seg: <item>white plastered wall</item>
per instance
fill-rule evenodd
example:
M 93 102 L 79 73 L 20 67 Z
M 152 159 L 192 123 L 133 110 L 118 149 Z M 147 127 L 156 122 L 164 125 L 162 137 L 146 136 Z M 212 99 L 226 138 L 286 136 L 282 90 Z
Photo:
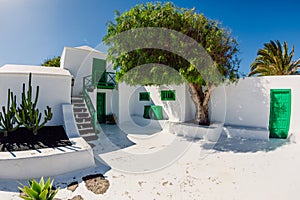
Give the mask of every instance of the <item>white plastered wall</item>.
M 188 103 L 186 96 L 187 88 L 184 84 L 177 86 L 178 85 L 166 86 L 130 86 L 123 83 L 118 84 L 119 98 L 119 105 L 118 120 L 120 123 L 130 121 L 131 116 L 138 116 L 142 117 L 144 112 L 144 105 L 158 105 L 162 106 L 163 110 L 163 115 L 164 119 L 168 119 L 175 122 L 182 122 L 190 120 L 190 113 L 186 113 L 186 107 L 188 107 L 187 103 Z M 163 90 L 175 90 L 176 96 L 176 101 L 161 101 L 160 92 Z M 150 101 L 139 101 L 139 92 L 145 92 L 150 92 Z
M 299 127 L 297 121 L 300 115 L 300 93 L 299 87 L 300 83 L 300 76 L 267 76 L 265 77 L 255 77 L 240 79 L 237 84 L 223 85 L 215 89 L 212 95 L 211 101 L 213 112 L 212 121 L 220 121 L 224 116 L 224 109 L 225 111 L 225 124 L 244 126 L 255 127 L 268 128 L 269 123 L 270 101 L 270 89 L 291 89 L 291 106 L 290 133 L 295 133 L 299 131 Z M 219 100 L 224 98 L 220 96 L 224 90 L 226 95 L 225 103 Z
M 39 86 L 39 90 L 38 107 L 40 112 L 44 113 L 44 109 L 48 106 L 52 107 L 53 116 L 51 120 L 46 124 L 50 126 L 53 125 L 63 125 L 62 104 L 71 103 L 71 76 L 69 72 L 65 70 L 58 68 L 52 68 L 37 66 L 28 66 L 10 65 L 6 65 L 0 68 L 0 106 L 6 106 L 7 102 L 7 90 L 11 89 L 17 98 L 17 103 L 19 104 L 21 100 L 22 86 L 24 82 L 26 85 L 26 92 L 28 87 L 28 81 L 29 73 L 32 72 L 32 84 L 33 92 L 32 96 L 35 97 L 36 87 Z M 43 115 L 42 118 L 43 121 Z
M 61 68 L 63 68 L 69 70 L 72 75 L 74 79 L 73 94 L 74 96 L 79 95 L 82 93 L 83 81 L 83 77 L 87 76 L 92 74 L 93 58 L 103 59 L 105 60 L 107 55 L 96 50 L 89 50 L 78 48 L 65 47 L 62 53 L 61 60 Z

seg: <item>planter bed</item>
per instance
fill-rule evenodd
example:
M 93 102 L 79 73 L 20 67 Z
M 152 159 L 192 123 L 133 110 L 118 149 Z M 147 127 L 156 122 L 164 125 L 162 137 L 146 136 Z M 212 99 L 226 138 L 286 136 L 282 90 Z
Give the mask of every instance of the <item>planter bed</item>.
M 26 128 L 22 127 L 8 134 L 8 136 L 4 138 L 3 134 L 4 133 L 0 134 L 0 152 L 9 152 L 20 151 L 33 150 L 47 148 L 61 147 L 73 145 L 68 138 L 64 129 L 63 126 L 45 126 L 39 130 L 37 135 L 33 135 L 33 133 Z

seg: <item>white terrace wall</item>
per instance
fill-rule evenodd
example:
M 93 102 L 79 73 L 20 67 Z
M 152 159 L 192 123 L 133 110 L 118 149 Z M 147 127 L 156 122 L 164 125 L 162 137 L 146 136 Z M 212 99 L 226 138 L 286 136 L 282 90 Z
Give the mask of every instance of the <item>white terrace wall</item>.
M 74 84 L 73 88 L 72 95 L 76 96 L 82 93 L 83 81 L 83 77 L 87 76 L 92 74 L 93 58 L 104 59 L 106 59 L 106 54 L 100 52 L 96 50 L 86 46 L 82 46 L 84 47 L 79 47 L 73 48 L 69 47 L 65 47 L 62 54 L 61 59 L 61 68 L 63 68 L 69 70 L 72 75 L 74 79 Z
M 211 107 L 210 112 L 212 121 L 222 121 L 225 119 L 225 124 L 234 125 L 254 127 L 268 128 L 269 123 L 270 101 L 270 89 L 291 89 L 291 110 L 290 133 L 297 133 L 300 129 L 299 123 L 300 109 L 300 92 L 299 88 L 300 82 L 300 76 L 267 76 L 263 77 L 255 77 L 240 79 L 237 84 L 223 85 L 215 89 L 211 98 Z M 226 98 L 224 98 L 224 90 L 225 92 Z
M 71 76 L 69 72 L 65 70 L 59 68 L 35 66 L 4 65 L 6 66 L 0 67 L 0 106 L 6 106 L 7 102 L 7 90 L 10 88 L 14 93 L 17 97 L 18 104 L 21 100 L 22 86 L 24 82 L 26 85 L 26 91 L 28 87 L 28 81 L 29 73 L 32 72 L 32 78 L 33 96 L 35 95 L 36 87 L 39 84 L 39 93 L 38 106 L 39 110 L 43 113 L 46 106 L 50 106 L 52 108 L 53 116 L 52 120 L 47 123 L 47 125 L 63 125 L 63 121 L 62 104 L 68 103 L 69 105 L 71 102 Z M 42 118 L 43 121 L 43 115 Z
M 144 105 L 158 105 L 162 106 L 163 110 L 163 115 L 164 119 L 168 119 L 175 122 L 182 122 L 186 121 L 191 120 L 193 116 L 190 108 L 190 103 L 187 86 L 184 84 L 178 86 L 174 85 L 170 86 L 135 86 L 135 87 L 124 84 L 126 83 L 122 83 L 118 85 L 119 99 L 119 104 L 118 119 L 119 123 L 125 122 L 130 120 L 132 116 L 137 116 L 142 117 L 144 112 Z M 175 90 L 176 96 L 176 101 L 161 101 L 161 97 L 160 90 Z M 145 92 L 150 92 L 150 101 L 139 101 L 139 92 Z

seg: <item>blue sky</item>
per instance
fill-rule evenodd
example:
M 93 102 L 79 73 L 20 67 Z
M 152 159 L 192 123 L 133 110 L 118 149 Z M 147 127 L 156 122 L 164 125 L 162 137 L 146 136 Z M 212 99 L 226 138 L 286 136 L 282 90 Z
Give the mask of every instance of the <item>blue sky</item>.
M 95 47 L 99 45 L 107 31 L 106 22 L 114 19 L 114 10 L 118 10 L 121 12 L 128 10 L 136 4 L 146 2 L 145 0 L 34 0 L 0 0 L 0 66 L 10 63 L 17 64 L 26 64 L 39 65 L 47 58 L 51 58 L 61 54 L 64 46 L 70 46 L 72 47 L 84 45 Z M 187 1 L 179 0 L 174 0 L 173 3 L 178 6 L 189 8 L 195 7 L 198 13 L 203 13 L 208 17 L 220 21 L 223 25 L 232 31 L 232 36 L 238 40 L 240 51 L 239 58 L 242 59 L 240 71 L 247 73 L 249 72 L 249 67 L 255 58 L 258 49 L 263 47 L 263 44 L 272 40 L 278 39 L 282 42 L 287 41 L 290 46 L 295 45 L 295 54 L 294 59 L 300 58 L 300 22 L 299 13 L 300 3 L 296 0 L 275 1 L 265 0 L 254 0 L 250 1 L 234 0 L 191 0 Z

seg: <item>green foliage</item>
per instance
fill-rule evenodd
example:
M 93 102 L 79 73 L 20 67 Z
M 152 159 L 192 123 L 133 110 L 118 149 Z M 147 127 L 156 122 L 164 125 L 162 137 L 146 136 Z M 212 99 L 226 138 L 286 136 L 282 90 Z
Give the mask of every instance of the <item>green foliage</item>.
M 300 65 L 300 59 L 296 60 L 297 61 L 292 61 L 292 58 L 294 54 L 294 47 L 292 47 L 292 49 L 290 53 L 288 51 L 288 46 L 287 42 L 284 42 L 283 46 L 283 50 L 280 41 L 276 40 L 277 41 L 270 41 L 270 43 L 265 43 L 263 49 L 259 49 L 257 53 L 257 57 L 253 63 L 251 64 L 250 69 L 251 71 L 248 76 L 252 76 L 256 75 L 258 76 L 281 75 L 289 75 L 298 74 L 297 70 L 299 69 Z
M 53 180 L 51 181 L 49 177 L 46 182 L 44 182 L 44 178 L 42 176 L 40 180 L 38 183 L 35 179 L 31 180 L 28 180 L 28 185 L 30 186 L 26 186 L 22 184 L 21 183 L 22 189 L 20 186 L 19 188 L 21 191 L 25 193 L 25 195 L 23 196 L 19 196 L 23 199 L 28 200 L 50 200 L 54 199 L 55 196 L 59 190 L 59 188 L 55 190 L 52 190 Z
M 19 127 L 19 125 L 15 126 L 16 121 L 15 112 L 13 108 L 14 107 L 16 106 L 16 96 L 13 95 L 13 92 L 10 91 L 10 89 L 8 89 L 7 104 L 7 105 L 6 109 L 4 105 L 2 108 L 2 112 L 0 112 L 0 126 L 2 129 L 0 131 L 4 132 L 4 136 L 7 136 L 8 133 L 15 130 Z
M 34 101 L 33 100 L 32 95 L 32 91 L 31 78 L 32 74 L 30 72 L 29 77 L 28 85 L 28 89 L 29 90 L 25 91 L 25 83 L 23 84 L 22 99 L 20 104 L 18 108 L 17 109 L 15 105 L 13 108 L 16 114 L 16 117 L 19 123 L 27 128 L 27 129 L 32 130 L 35 135 L 37 134 L 39 129 L 43 127 L 48 121 L 52 119 L 52 114 L 51 109 L 48 105 L 46 110 L 44 110 L 44 120 L 42 123 L 41 120 L 42 114 L 37 107 L 38 98 L 39 92 L 39 86 L 37 86 Z
M 50 58 L 46 59 L 42 65 L 42 66 L 55 67 L 60 67 L 60 61 L 61 57 L 60 56 L 56 56 L 58 57 L 55 57 L 51 59 Z
M 202 14 L 196 13 L 194 9 L 179 8 L 169 2 L 164 4 L 158 3 L 150 3 L 137 5 L 128 11 L 121 14 L 116 13 L 115 23 L 112 22 L 108 23 L 108 34 L 102 39 L 106 44 L 110 45 L 110 38 L 125 31 L 138 28 L 153 27 L 161 27 L 177 31 L 188 36 L 198 42 L 207 52 L 211 57 L 214 63 L 217 67 L 222 77 L 225 79 L 235 80 L 238 76 L 239 60 L 235 57 L 238 52 L 236 40 L 230 37 L 230 32 L 224 28 L 216 21 L 208 19 Z M 154 71 L 159 71 L 155 75 L 151 75 L 151 71 L 147 70 L 147 76 L 141 75 L 123 77 L 127 72 L 138 66 L 149 63 L 157 63 L 171 67 L 181 74 L 188 82 L 204 85 L 206 84 L 197 69 L 194 65 L 175 53 L 169 52 L 159 49 L 150 48 L 142 49 L 136 49 L 130 52 L 119 52 L 115 47 L 110 47 L 108 54 L 108 58 L 112 60 L 115 68 L 120 67 L 120 69 L 117 73 L 117 79 L 119 82 L 121 78 L 127 83 L 135 85 L 146 82 L 143 80 L 151 76 L 156 78 L 163 74 L 160 70 L 155 68 L 161 68 L 161 65 L 153 66 Z M 161 78 L 165 83 L 170 84 L 174 83 L 177 84 L 181 81 L 175 76 L 162 76 Z M 151 42 L 159 42 L 157 41 L 147 41 L 149 46 L 152 46 Z M 168 45 L 184 45 L 177 42 L 177 44 L 165 44 Z M 149 82 L 150 85 L 154 83 Z
M 122 14 L 116 12 L 115 22 L 109 22 L 107 35 L 103 38 L 103 42 L 110 46 L 108 50 L 108 59 L 112 61 L 115 69 L 118 69 L 116 76 L 117 81 L 123 81 L 130 85 L 161 85 L 180 84 L 185 80 L 189 85 L 191 96 L 196 108 L 195 122 L 202 124 L 208 124 L 208 104 L 212 90 L 217 85 L 226 80 L 236 81 L 239 76 L 238 72 L 240 61 L 237 57 L 238 52 L 237 41 L 231 37 L 230 31 L 221 26 L 219 22 L 210 19 L 201 14 L 195 12 L 195 9 L 189 9 L 176 7 L 173 3 L 168 2 L 163 4 L 158 2 L 137 5 Z M 130 32 L 129 36 L 116 41 L 113 38 L 118 35 Z M 160 28 L 161 32 L 153 34 L 147 27 L 155 27 Z M 127 48 L 128 47 L 135 47 L 136 43 L 140 44 L 139 48 Z M 141 30 L 145 30 L 143 38 L 140 34 Z M 122 49 L 122 45 L 130 51 L 124 51 L 127 49 Z M 199 50 L 198 46 L 201 46 L 203 50 Z M 166 38 L 165 32 L 169 32 Z M 195 42 L 197 46 L 191 46 Z M 138 68 L 145 69 L 140 71 Z

